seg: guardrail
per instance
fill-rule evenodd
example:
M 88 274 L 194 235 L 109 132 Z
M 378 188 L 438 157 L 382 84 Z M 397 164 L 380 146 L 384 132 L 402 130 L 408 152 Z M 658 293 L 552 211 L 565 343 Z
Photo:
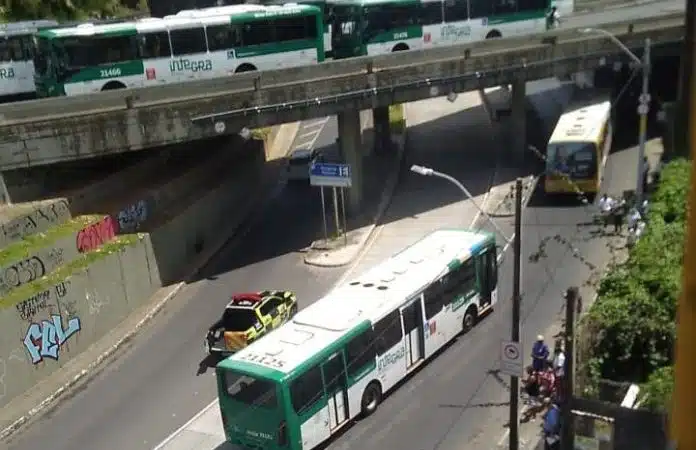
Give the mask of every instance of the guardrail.
M 411 74 L 424 78 L 428 77 L 427 70 L 419 71 L 418 67 L 440 62 L 456 64 L 464 62 L 485 69 L 485 58 L 493 58 L 500 65 L 501 59 L 509 59 L 509 64 L 519 63 L 520 56 L 529 55 L 531 64 L 534 55 L 545 56 L 549 48 L 573 47 L 582 42 L 607 41 L 606 36 L 581 34 L 576 29 L 563 29 L 539 34 L 513 38 L 497 39 L 430 49 L 401 52 L 371 57 L 360 57 L 322 63 L 316 65 L 260 72 L 250 72 L 212 80 L 204 80 L 145 88 L 128 89 L 81 96 L 44 99 L 10 104 L 0 107 L 0 125 L 47 121 L 52 119 L 95 114 L 163 105 L 173 105 L 198 99 L 211 99 L 239 94 L 246 97 L 271 88 L 289 88 L 294 85 L 338 81 L 356 75 L 375 74 L 378 80 L 383 80 L 387 72 L 394 78 Z M 597 25 L 621 39 L 643 33 L 648 33 L 668 28 L 683 27 L 685 17 L 681 12 L 669 15 Z M 514 62 L 511 57 L 519 59 Z

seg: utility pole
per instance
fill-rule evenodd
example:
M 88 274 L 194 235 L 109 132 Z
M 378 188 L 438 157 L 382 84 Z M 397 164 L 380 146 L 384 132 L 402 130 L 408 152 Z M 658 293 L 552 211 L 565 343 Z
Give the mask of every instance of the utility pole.
M 640 117 L 639 134 L 639 150 L 637 174 L 636 196 L 636 204 L 640 205 L 644 194 L 643 190 L 645 166 L 647 131 L 647 127 L 650 99 L 649 85 L 650 81 L 651 61 L 650 51 L 651 43 L 650 39 L 646 37 L 642 62 L 642 85 L 641 94 L 639 98 L 638 112 Z
M 517 178 L 515 186 L 515 230 L 513 246 L 514 254 L 512 323 L 511 328 L 511 342 L 519 342 L 520 338 L 520 309 L 521 299 L 520 295 L 522 253 L 521 252 L 521 232 L 522 210 L 522 201 L 523 187 L 521 178 Z M 519 377 L 511 376 L 510 400 L 509 421 L 509 450 L 519 450 L 519 400 L 520 396 L 519 381 Z
M 572 424 L 572 418 L 571 399 L 573 395 L 574 387 L 574 366 L 575 352 L 574 348 L 575 326 L 576 307 L 579 297 L 579 291 L 578 287 L 569 287 L 566 292 L 565 297 L 566 302 L 565 319 L 565 330 L 564 334 L 565 342 L 564 349 L 566 357 L 565 362 L 563 385 L 563 401 L 561 415 L 562 419 L 561 440 L 561 449 L 566 450 L 570 450 L 574 448 L 574 436 Z
M 680 131 L 688 135 L 686 140 L 690 146 L 691 160 L 691 189 L 688 200 L 691 213 L 688 218 L 687 225 L 682 288 L 677 311 L 677 326 L 675 350 L 676 355 L 673 400 L 673 410 L 671 416 L 671 436 L 673 448 L 681 450 L 691 450 L 696 448 L 696 428 L 693 421 L 696 416 L 696 346 L 696 223 L 693 215 L 696 210 L 696 165 L 693 160 L 696 156 L 696 90 L 693 85 L 693 75 L 688 73 L 689 88 L 684 99 L 687 105 L 687 119 L 688 127 Z M 687 6 L 686 52 L 690 52 L 692 69 L 694 62 L 696 27 L 696 6 L 693 1 L 688 1 Z

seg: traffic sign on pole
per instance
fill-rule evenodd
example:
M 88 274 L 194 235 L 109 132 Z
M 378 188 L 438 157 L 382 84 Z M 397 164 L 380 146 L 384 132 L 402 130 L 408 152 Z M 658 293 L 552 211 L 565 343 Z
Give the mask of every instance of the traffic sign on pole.
M 524 368 L 522 352 L 522 347 L 520 342 L 507 341 L 503 341 L 501 346 L 500 369 L 501 373 L 511 376 L 520 377 L 524 374 Z
M 344 188 L 352 186 L 351 167 L 346 164 L 324 163 L 315 162 L 310 166 L 310 184 L 313 186 L 340 187 Z

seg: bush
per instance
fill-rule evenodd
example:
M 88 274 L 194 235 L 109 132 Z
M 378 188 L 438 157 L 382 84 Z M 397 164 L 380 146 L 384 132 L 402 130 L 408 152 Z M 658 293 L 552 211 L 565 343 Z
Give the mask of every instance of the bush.
M 650 410 L 657 411 L 662 411 L 669 410 L 671 406 L 671 402 L 674 383 L 674 370 L 673 366 L 667 366 L 657 370 L 649 377 L 647 382 L 641 388 L 641 406 Z
M 668 384 L 662 369 L 673 364 L 672 353 L 676 331 L 676 305 L 681 286 L 681 278 L 690 169 L 690 163 L 684 160 L 677 160 L 664 167 L 660 184 L 651 199 L 648 217 L 649 223 L 645 233 L 630 253 L 627 261 L 611 270 L 601 282 L 598 291 L 598 297 L 584 320 L 583 327 L 595 331 L 586 368 L 589 384 L 585 390 L 586 395 L 599 393 L 600 379 L 613 381 L 642 383 L 647 381 L 649 386 L 663 386 Z M 653 387 L 654 395 L 659 396 L 659 388 Z

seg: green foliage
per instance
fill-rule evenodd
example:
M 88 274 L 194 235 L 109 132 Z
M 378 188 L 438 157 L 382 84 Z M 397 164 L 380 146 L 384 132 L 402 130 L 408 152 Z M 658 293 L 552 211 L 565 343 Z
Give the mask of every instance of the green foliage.
M 676 331 L 676 305 L 681 286 L 681 279 L 689 183 L 690 163 L 684 160 L 677 160 L 663 167 L 661 183 L 651 199 L 647 230 L 630 253 L 628 260 L 623 264 L 613 269 L 602 281 L 598 290 L 598 297 L 584 320 L 587 330 L 595 330 L 590 358 L 586 365 L 586 375 L 591 381 L 585 393 L 598 392 L 599 379 L 618 381 L 644 382 L 664 367 L 672 364 L 672 352 Z
M 0 0 L 0 20 L 5 21 L 33 20 L 44 19 L 56 19 L 61 21 L 76 20 L 85 20 L 91 18 L 108 18 L 128 16 L 147 12 L 147 4 L 145 0 Z
M 672 394 L 674 386 L 674 370 L 673 366 L 667 366 L 657 370 L 649 377 L 647 382 L 641 386 L 641 397 L 642 402 L 641 406 L 654 411 L 669 411 L 671 406 Z

